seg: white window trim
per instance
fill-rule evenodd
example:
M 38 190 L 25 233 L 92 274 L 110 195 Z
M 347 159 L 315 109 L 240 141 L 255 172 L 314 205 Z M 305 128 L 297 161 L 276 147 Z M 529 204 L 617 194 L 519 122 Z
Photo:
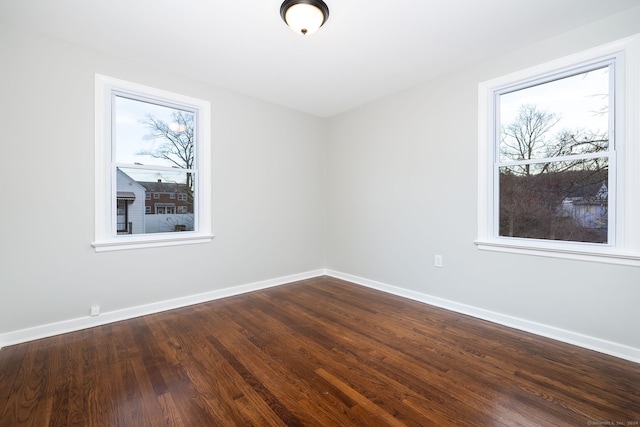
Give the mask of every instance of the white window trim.
M 478 236 L 475 242 L 479 249 L 484 250 L 636 266 L 640 266 L 640 87 L 637 77 L 640 73 L 640 34 L 627 38 L 479 84 L 478 109 Z M 615 95 L 617 160 L 616 174 L 617 192 L 615 211 L 616 230 L 612 245 L 552 241 L 498 236 L 495 220 L 494 177 L 493 165 L 494 159 L 494 95 L 496 91 L 522 81 L 531 80 L 614 56 L 619 57 L 616 67 L 616 78 L 621 84 Z
M 211 230 L 211 131 L 211 109 L 210 102 L 130 82 L 102 75 L 96 73 L 95 80 L 95 240 L 92 245 L 97 252 L 180 245 L 212 242 L 213 236 Z M 111 169 L 111 152 L 112 148 L 111 135 L 111 91 L 121 91 L 148 98 L 189 107 L 198 111 L 197 127 L 196 131 L 199 136 L 197 140 L 197 197 L 195 201 L 197 213 L 195 220 L 195 231 L 176 233 L 160 233 L 129 235 L 116 235 L 115 230 L 115 209 L 113 196 L 116 183 L 116 178 Z

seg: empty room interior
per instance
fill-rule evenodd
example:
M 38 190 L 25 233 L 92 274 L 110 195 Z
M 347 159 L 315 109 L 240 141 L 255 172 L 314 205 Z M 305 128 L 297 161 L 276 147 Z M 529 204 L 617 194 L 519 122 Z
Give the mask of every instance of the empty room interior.
M 2 201 L 0 276 L 0 426 L 476 426 L 640 425 L 640 0 L 403 0 L 391 1 L 331 0 L 163 1 L 5 0 L 0 2 L 0 115 L 2 122 Z

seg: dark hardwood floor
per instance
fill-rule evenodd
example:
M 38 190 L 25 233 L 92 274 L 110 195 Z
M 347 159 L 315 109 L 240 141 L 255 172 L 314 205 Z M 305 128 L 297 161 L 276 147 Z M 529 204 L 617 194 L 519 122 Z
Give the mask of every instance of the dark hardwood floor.
M 238 296 L 0 349 L 0 426 L 439 426 L 537 426 L 640 425 L 640 365 L 365 288 L 332 278 L 323 277 Z

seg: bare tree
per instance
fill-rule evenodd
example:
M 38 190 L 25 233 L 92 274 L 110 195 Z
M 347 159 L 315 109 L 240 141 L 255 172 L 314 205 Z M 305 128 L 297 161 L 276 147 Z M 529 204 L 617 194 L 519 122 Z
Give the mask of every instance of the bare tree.
M 600 152 L 608 149 L 609 140 L 607 132 L 588 131 L 583 129 L 562 129 L 554 135 L 552 131 L 561 118 L 556 114 L 538 110 L 537 106 L 530 104 L 525 104 L 520 107 L 518 116 L 514 121 L 502 127 L 501 133 L 500 156 L 503 161 L 531 160 Z M 554 171 L 570 170 L 578 162 L 583 160 L 576 161 L 543 163 L 533 171 L 530 164 L 515 167 L 512 172 L 524 175 L 529 175 Z M 592 167 L 599 170 L 598 159 L 594 159 Z
M 555 143 L 549 146 L 549 155 L 555 157 L 572 155 L 577 154 L 594 153 L 608 150 L 609 140 L 607 132 L 602 133 L 593 131 L 579 130 L 572 131 L 565 129 L 557 134 Z
M 172 113 L 173 123 L 167 123 L 148 114 L 142 123 L 146 125 L 151 132 L 145 136 L 146 140 L 152 141 L 151 148 L 138 152 L 137 155 L 144 155 L 159 159 L 167 160 L 177 168 L 192 169 L 194 165 L 194 117 L 193 113 L 177 110 Z M 192 174 L 187 172 L 187 185 L 190 190 L 193 190 Z
M 542 156 L 546 157 L 550 130 L 557 124 L 560 119 L 554 114 L 538 110 L 536 106 L 531 104 L 525 104 L 520 107 L 518 117 L 511 123 L 503 127 L 501 134 L 500 155 L 502 159 L 515 160 L 529 160 Z M 530 164 L 520 166 L 522 173 L 529 176 L 531 172 Z
M 554 133 L 554 128 L 561 119 L 555 114 L 538 110 L 535 105 L 526 104 L 521 106 L 516 119 L 502 128 L 500 144 L 501 162 L 528 160 L 536 161 L 500 168 L 500 234 L 507 236 L 578 241 L 602 241 L 602 234 L 578 225 L 574 219 L 562 214 L 560 207 L 563 201 L 571 197 L 583 197 L 607 181 L 607 157 L 583 158 L 571 155 L 597 153 L 608 149 L 608 134 L 582 130 L 563 130 Z
M 172 122 L 168 123 L 151 115 L 147 115 L 141 122 L 147 126 L 149 133 L 143 138 L 151 142 L 150 147 L 137 153 L 137 154 L 167 161 L 175 168 L 186 169 L 185 183 L 174 183 L 176 192 L 186 192 L 187 214 L 192 218 L 185 223 L 185 218 L 176 219 L 172 216 L 166 219 L 166 231 L 184 231 L 193 229 L 194 185 L 194 177 L 192 171 L 195 159 L 194 153 L 195 147 L 194 114 L 186 111 L 174 110 L 172 114 Z

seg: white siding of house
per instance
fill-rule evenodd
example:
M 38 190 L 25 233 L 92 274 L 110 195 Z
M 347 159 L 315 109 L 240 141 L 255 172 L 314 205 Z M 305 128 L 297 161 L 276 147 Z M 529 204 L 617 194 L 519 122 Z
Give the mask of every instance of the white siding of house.
M 135 201 L 129 205 L 129 215 L 128 219 L 132 224 L 132 234 L 140 234 L 145 233 L 145 188 L 122 171 L 118 170 L 117 177 L 117 192 L 133 192 L 135 195 Z

